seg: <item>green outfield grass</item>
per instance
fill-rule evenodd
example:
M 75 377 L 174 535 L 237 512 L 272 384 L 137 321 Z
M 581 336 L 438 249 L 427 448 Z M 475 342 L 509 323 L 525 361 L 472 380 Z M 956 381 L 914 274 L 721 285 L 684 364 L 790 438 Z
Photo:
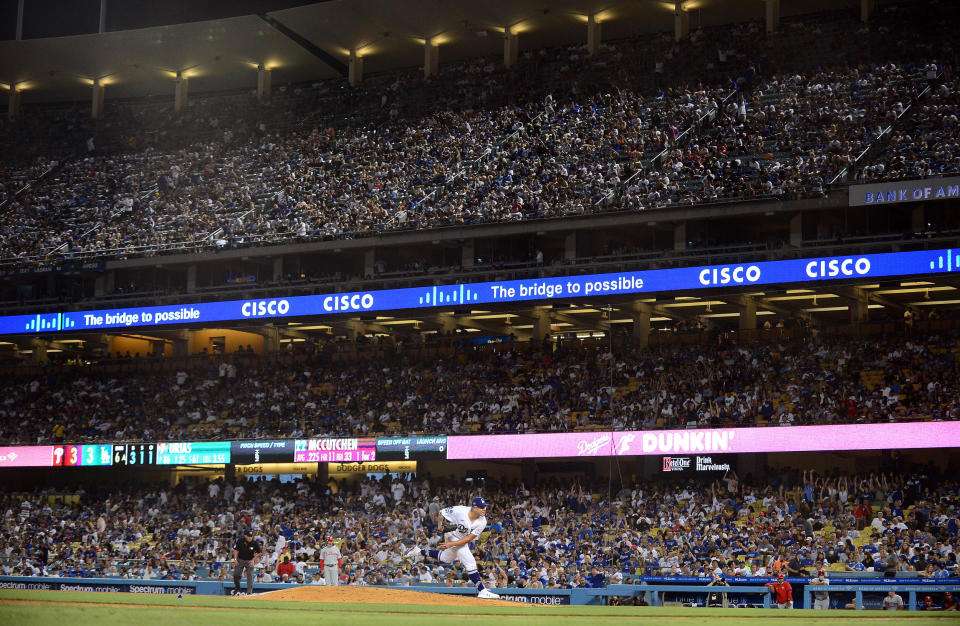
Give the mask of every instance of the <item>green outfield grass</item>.
M 206 596 L 175 597 L 108 593 L 0 590 L 0 625 L 121 626 L 256 626 L 260 625 L 305 626 L 330 625 L 415 626 L 450 626 L 451 620 L 466 624 L 518 624 L 538 626 L 614 623 L 636 620 L 644 626 L 674 626 L 723 623 L 730 619 L 731 626 L 761 626 L 781 624 L 785 626 L 871 624 L 894 624 L 908 622 L 910 626 L 960 624 L 960 614 L 899 612 L 785 611 L 772 610 L 561 606 L 476 607 L 293 602 Z

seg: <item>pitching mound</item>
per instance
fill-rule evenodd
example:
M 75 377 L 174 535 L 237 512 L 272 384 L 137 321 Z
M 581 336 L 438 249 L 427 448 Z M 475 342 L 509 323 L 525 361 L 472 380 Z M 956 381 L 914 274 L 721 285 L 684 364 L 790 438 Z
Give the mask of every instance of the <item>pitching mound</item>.
M 274 591 L 253 596 L 257 599 L 339 603 L 402 604 L 459 606 L 487 606 L 491 605 L 516 606 L 514 602 L 498 600 L 486 600 L 470 596 L 441 593 L 433 593 L 408 590 L 362 587 L 346 587 L 305 586 Z

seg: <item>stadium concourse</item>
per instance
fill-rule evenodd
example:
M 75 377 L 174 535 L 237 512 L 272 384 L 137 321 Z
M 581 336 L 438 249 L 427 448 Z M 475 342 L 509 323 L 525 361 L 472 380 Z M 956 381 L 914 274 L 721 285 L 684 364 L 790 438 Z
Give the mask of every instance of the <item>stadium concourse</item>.
M 165 252 L 350 237 L 368 232 L 524 220 L 768 198 L 785 200 L 826 196 L 837 179 L 875 180 L 904 175 L 931 176 L 960 172 L 960 152 L 950 133 L 939 133 L 941 119 L 952 129 L 957 112 L 953 31 L 957 6 L 945 2 L 920 13 L 893 4 L 867 24 L 859 24 L 844 13 L 792 17 L 777 36 L 760 38 L 761 23 L 738 24 L 699 29 L 682 43 L 662 34 L 604 43 L 601 54 L 585 55 L 581 46 L 529 51 L 509 70 L 485 57 L 448 66 L 433 80 L 410 71 L 377 78 L 341 94 L 337 81 L 284 86 L 269 105 L 246 93 L 199 97 L 179 116 L 160 104 L 133 101 L 111 104 L 100 121 L 57 105 L 31 107 L 0 129 L 0 144 L 5 145 L 0 259 L 14 266 L 68 258 L 113 258 Z

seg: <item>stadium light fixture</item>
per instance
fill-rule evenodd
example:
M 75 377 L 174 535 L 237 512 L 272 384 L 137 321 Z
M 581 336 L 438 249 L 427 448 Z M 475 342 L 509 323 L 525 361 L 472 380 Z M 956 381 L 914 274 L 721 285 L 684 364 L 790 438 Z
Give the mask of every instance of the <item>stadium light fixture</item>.
M 873 292 L 879 295 L 897 294 L 916 293 L 928 293 L 932 291 L 955 291 L 957 288 L 950 286 L 941 286 L 939 287 L 925 287 L 901 289 L 880 290 Z
M 922 300 L 918 301 L 909 303 L 910 306 L 932 306 L 949 305 L 953 305 L 960 304 L 960 300 L 953 299 L 951 300 L 928 300 L 930 301 Z

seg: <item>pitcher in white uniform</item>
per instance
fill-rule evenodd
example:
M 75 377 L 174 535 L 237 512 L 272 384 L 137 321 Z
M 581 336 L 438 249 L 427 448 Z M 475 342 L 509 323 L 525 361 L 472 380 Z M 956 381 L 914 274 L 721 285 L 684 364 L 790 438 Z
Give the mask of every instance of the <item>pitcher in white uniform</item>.
M 479 598 L 498 599 L 498 595 L 485 588 L 478 573 L 476 561 L 470 550 L 469 544 L 480 536 L 487 524 L 485 514 L 488 503 L 483 497 L 477 497 L 472 500 L 472 506 L 454 506 L 445 508 L 440 511 L 440 527 L 445 540 L 437 545 L 440 550 L 421 550 L 419 546 L 414 547 L 406 553 L 407 557 L 425 556 L 449 564 L 458 560 L 477 589 Z

